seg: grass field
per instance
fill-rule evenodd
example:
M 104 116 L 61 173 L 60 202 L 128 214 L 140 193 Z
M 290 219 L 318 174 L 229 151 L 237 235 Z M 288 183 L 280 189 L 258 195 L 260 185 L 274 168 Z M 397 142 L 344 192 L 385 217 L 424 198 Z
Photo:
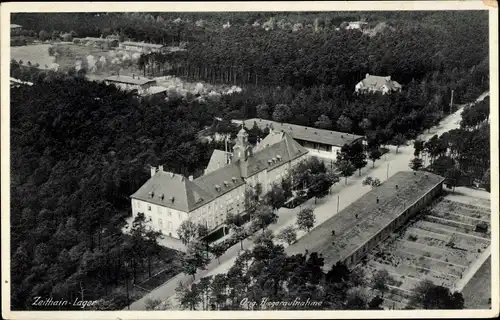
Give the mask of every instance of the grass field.
M 34 66 L 37 62 L 40 66 L 40 68 L 45 69 L 46 64 L 49 68 L 54 61 L 54 57 L 49 56 L 48 49 L 51 45 L 49 44 L 36 44 L 38 45 L 33 45 L 14 47 L 10 47 L 11 53 L 11 58 L 17 61 L 22 60 L 25 66 L 30 61 Z
M 489 257 L 470 280 L 462 291 L 463 296 L 465 301 L 465 307 L 468 309 L 487 309 L 491 308 L 491 303 L 488 301 L 491 297 L 491 257 Z

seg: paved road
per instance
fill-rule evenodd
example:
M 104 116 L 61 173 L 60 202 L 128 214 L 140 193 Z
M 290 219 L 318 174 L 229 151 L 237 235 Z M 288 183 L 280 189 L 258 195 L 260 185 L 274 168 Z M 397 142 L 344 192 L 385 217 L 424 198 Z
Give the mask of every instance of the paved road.
M 280 209 L 278 213 L 279 221 L 269 227 L 275 234 L 286 226 L 295 224 L 297 212 L 303 207 L 309 206 L 314 208 L 316 219 L 315 227 L 324 222 L 339 210 L 341 210 L 359 198 L 371 189 L 362 186 L 362 180 L 368 176 L 379 179 L 383 182 L 398 171 L 409 170 L 409 163 L 413 156 L 414 149 L 412 140 L 405 146 L 400 147 L 397 154 L 395 147 L 390 147 L 390 152 L 377 162 L 373 169 L 371 163 L 363 170 L 361 176 L 356 173 L 348 179 L 348 183 L 346 186 L 343 179 L 336 185 L 332 187 L 332 194 L 322 199 L 318 199 L 317 204 L 311 199 L 295 209 Z M 180 281 L 186 284 L 190 284 L 194 281 L 190 275 L 179 274 L 141 299 L 131 304 L 130 310 L 144 310 L 144 302 L 148 299 L 170 300 L 175 306 L 175 289 Z M 221 264 L 215 259 L 207 266 L 207 270 L 198 271 L 196 279 L 209 275 L 226 272 L 233 264 L 240 249 L 239 243 L 232 247 L 220 258 Z M 462 105 L 459 110 L 445 118 L 440 124 L 419 136 L 420 140 L 429 140 L 435 133 L 439 135 L 450 130 L 458 128 L 461 117 Z M 253 247 L 252 239 L 245 239 L 243 243 L 244 250 Z M 298 232 L 298 238 L 303 237 L 304 231 Z M 487 94 L 480 95 L 478 100 L 482 100 Z

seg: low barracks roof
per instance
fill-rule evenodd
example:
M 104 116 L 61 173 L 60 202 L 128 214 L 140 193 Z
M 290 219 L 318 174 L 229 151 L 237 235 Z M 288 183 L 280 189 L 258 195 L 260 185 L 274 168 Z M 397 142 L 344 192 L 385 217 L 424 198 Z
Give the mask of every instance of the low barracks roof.
M 106 78 L 105 81 L 106 81 L 129 84 L 142 85 L 149 83 L 156 82 L 156 80 L 143 77 L 135 77 L 119 75 L 120 76 L 111 76 Z
M 244 120 L 245 127 L 250 130 L 256 122 L 260 129 L 264 130 L 266 127 L 273 126 L 273 131 L 282 131 L 290 134 L 292 138 L 300 140 L 324 144 L 334 146 L 341 147 L 346 144 L 350 144 L 355 141 L 363 138 L 362 136 L 351 134 L 334 131 L 326 130 L 303 126 L 292 124 L 275 122 L 274 121 L 256 118 Z M 241 123 L 241 120 L 233 120 L 234 123 Z
M 348 256 L 364 243 L 369 240 L 401 214 L 404 210 L 422 197 L 445 179 L 440 176 L 430 173 L 418 171 L 416 173 L 405 171 L 398 172 L 380 186 L 363 195 L 356 201 L 308 233 L 296 243 L 286 248 L 287 254 L 303 253 L 304 246 L 311 252 L 322 253 L 325 260 L 325 267 L 330 267 Z M 336 232 L 335 237 L 331 235 L 332 230 Z M 375 201 L 379 197 L 379 204 Z
M 164 47 L 165 46 L 160 44 L 156 44 L 141 42 L 136 42 L 126 41 L 122 43 L 123 45 L 132 46 L 143 47 L 160 48 Z

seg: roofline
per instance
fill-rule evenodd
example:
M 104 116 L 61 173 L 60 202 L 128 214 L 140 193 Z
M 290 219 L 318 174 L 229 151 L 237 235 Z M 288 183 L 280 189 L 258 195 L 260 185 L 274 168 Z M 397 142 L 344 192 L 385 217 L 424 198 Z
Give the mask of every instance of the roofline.
M 414 205 L 424 197 L 432 190 L 440 184 L 444 182 L 445 178 L 442 177 L 438 175 L 435 175 L 441 178 L 440 181 L 433 186 L 424 194 L 408 206 L 394 218 L 390 220 L 387 224 L 378 230 L 371 236 L 366 240 L 364 241 L 348 254 L 336 261 L 334 264 L 351 256 L 370 241 L 372 240 L 373 236 L 377 235 L 379 233 L 385 228 L 399 218 L 403 212 L 407 211 L 406 210 Z

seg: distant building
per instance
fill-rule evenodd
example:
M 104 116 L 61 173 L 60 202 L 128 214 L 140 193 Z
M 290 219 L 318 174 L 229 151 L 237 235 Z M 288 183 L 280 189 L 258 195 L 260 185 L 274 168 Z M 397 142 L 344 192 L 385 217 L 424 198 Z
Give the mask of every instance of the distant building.
M 401 91 L 402 87 L 397 81 L 391 80 L 391 76 L 374 76 L 366 73 L 365 79 L 356 84 L 355 88 L 355 92 L 360 93 L 368 92 L 373 93 L 378 92 L 384 94 L 390 93 L 396 91 Z
M 115 48 L 118 46 L 119 42 L 117 39 L 99 38 L 95 37 L 88 37 L 80 39 L 80 43 L 88 45 L 93 45 L 102 49 L 106 49 Z
M 156 85 L 156 80 L 151 79 L 135 75 L 130 76 L 120 75 L 112 76 L 108 77 L 103 81 L 107 84 L 113 84 L 122 89 L 123 90 L 138 90 L 138 94 L 143 94 L 145 90 L 151 87 Z
M 397 173 L 384 182 L 380 186 L 373 189 L 316 228 L 299 240 L 298 244 L 293 244 L 286 249 L 288 254 L 303 253 L 304 243 L 310 252 L 317 252 L 325 257 L 325 268 L 329 268 L 340 261 L 350 267 L 359 263 L 364 256 L 426 206 L 442 193 L 444 178 L 434 174 L 422 171 L 411 172 L 405 171 Z
M 119 48 L 123 50 L 134 52 L 144 53 L 157 52 L 163 52 L 165 47 L 164 45 L 141 42 L 136 42 L 127 41 L 120 43 Z
M 17 24 L 10 24 L 10 28 L 11 34 L 17 34 L 21 32 L 22 30 L 22 26 Z
M 349 22 L 347 26 L 346 25 L 346 29 L 351 30 L 355 29 L 359 30 L 363 30 L 368 28 L 368 23 L 363 21 L 352 21 L 354 22 Z
M 196 224 L 206 225 L 211 232 L 224 228 L 226 218 L 229 213 L 237 215 L 245 213 L 245 192 L 248 187 L 261 183 L 264 192 L 270 189 L 272 183 L 279 182 L 288 174 L 289 170 L 305 159 L 308 151 L 285 133 L 281 141 L 255 152 L 249 144 L 247 132 L 243 128 L 239 131 L 232 153 L 215 150 L 204 174 L 194 180 L 191 175 L 188 179 L 181 175 L 163 171 L 163 167 L 151 168 L 151 178 L 136 192 L 131 197 L 132 214 L 134 218 L 139 213 L 144 213 L 149 224 L 152 228 L 174 238 L 178 238 L 177 230 L 183 221 L 189 220 Z
M 270 140 L 276 135 L 278 141 L 283 133 L 287 133 L 295 140 L 308 150 L 310 155 L 333 160 L 336 160 L 337 154 L 345 144 L 349 145 L 359 141 L 363 143 L 363 137 L 358 135 L 351 134 L 334 131 L 320 129 L 292 124 L 275 122 L 275 121 L 254 118 L 245 120 L 244 124 L 247 129 L 251 129 L 256 124 L 262 130 L 269 129 L 272 134 L 260 142 L 261 145 L 267 145 Z M 231 122 L 238 124 L 243 122 L 240 120 L 234 120 Z
M 151 86 L 142 92 L 141 95 L 146 96 L 155 96 L 163 98 L 167 97 L 167 93 L 168 89 L 164 87 L 160 86 Z

